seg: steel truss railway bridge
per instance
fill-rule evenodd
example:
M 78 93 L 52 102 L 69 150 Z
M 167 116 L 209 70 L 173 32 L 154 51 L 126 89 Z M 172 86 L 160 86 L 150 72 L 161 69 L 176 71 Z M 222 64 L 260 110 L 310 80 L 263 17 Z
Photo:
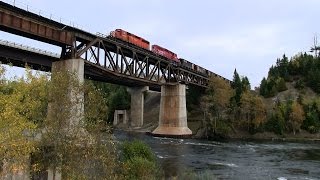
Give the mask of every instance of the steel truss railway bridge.
M 25 67 L 26 62 L 31 68 L 54 72 L 54 69 L 73 71 L 78 74 L 80 82 L 85 78 L 98 81 L 118 84 L 127 86 L 131 95 L 131 126 L 140 127 L 143 125 L 143 92 L 149 90 L 161 90 L 161 96 L 159 126 L 153 133 L 157 135 L 188 135 L 193 133 L 187 126 L 186 100 L 185 97 L 185 85 L 190 84 L 205 88 L 208 84 L 209 77 L 205 75 L 174 65 L 168 60 L 149 51 L 102 34 L 94 34 L 50 19 L 0 1 L 0 30 L 9 33 L 43 42 L 61 47 L 61 53 L 59 55 L 37 50 L 32 48 L 4 41 L 0 41 L 0 56 L 2 63 L 10 63 L 15 66 Z M 227 79 L 212 73 L 230 83 Z

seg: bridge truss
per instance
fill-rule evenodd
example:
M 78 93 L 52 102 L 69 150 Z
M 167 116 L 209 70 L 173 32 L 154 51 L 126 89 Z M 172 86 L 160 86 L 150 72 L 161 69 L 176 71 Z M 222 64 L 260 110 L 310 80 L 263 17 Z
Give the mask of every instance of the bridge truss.
M 175 84 L 179 83 L 192 84 L 205 87 L 208 81 L 208 77 L 183 69 L 173 64 L 168 60 L 160 56 L 156 55 L 150 51 L 137 47 L 126 42 L 109 37 L 99 33 L 94 40 L 88 41 L 81 38 L 76 39 L 74 46 L 67 46 L 63 49 L 61 58 L 65 59 L 76 58 L 81 58 L 87 61 L 87 64 L 91 64 L 93 66 L 99 67 L 111 74 L 124 78 L 124 77 L 153 84 L 155 83 L 159 85 L 166 84 Z
M 160 86 L 164 84 L 173 85 L 178 83 L 191 84 L 202 87 L 207 87 L 209 78 L 206 74 L 201 74 L 175 65 L 169 60 L 150 51 L 108 36 L 101 34 L 93 34 L 52 20 L 33 13 L 10 5 L 0 1 L 0 30 L 51 44 L 60 46 L 62 50 L 60 59 L 64 59 L 81 58 L 85 60 L 85 64 L 90 73 L 91 77 L 104 81 L 104 78 L 113 82 L 122 81 L 124 85 L 130 80 L 130 86 L 134 86 L 136 81 L 138 85 L 147 85 Z M 224 78 L 226 81 L 230 81 Z

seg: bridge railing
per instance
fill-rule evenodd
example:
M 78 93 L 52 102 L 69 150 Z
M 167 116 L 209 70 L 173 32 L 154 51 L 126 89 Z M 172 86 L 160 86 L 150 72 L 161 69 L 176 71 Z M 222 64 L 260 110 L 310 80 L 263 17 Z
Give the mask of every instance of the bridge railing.
M 108 37 L 108 35 L 98 32 L 95 34 L 100 37 L 104 38 Z
M 32 47 L 17 43 L 4 40 L 0 40 L 0 45 L 2 45 L 15 48 L 23 50 L 32 52 L 48 56 L 58 58 L 60 58 L 60 55 L 58 53 L 54 53 L 49 51 L 44 50 Z
M 40 9 L 38 9 L 27 4 L 27 2 L 25 2 L 18 0 L 1 0 L 4 2 L 11 5 L 27 11 L 30 12 L 31 12 L 40 16 L 45 17 L 52 20 L 56 21 L 69 26 L 83 30 L 85 29 L 80 25 L 74 22 L 55 15 L 51 13 L 49 13 Z

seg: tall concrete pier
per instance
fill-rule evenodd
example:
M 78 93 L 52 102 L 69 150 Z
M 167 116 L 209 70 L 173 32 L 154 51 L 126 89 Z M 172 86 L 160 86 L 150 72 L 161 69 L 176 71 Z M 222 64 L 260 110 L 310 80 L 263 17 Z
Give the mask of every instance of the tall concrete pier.
M 143 126 L 143 122 L 144 106 L 144 92 L 149 90 L 149 87 L 147 86 L 143 87 L 133 87 L 127 88 L 127 90 L 131 95 L 131 106 L 130 110 L 131 124 L 129 124 L 133 127 L 139 127 Z
M 184 135 L 191 135 L 192 131 L 187 127 L 187 121 L 186 98 L 186 89 L 185 85 L 180 84 L 173 86 L 167 85 L 163 85 L 161 88 L 160 112 L 159 115 L 159 124 L 157 128 L 152 132 L 155 135 L 171 135 L 175 136 Z
M 83 119 L 84 115 L 84 92 L 80 89 L 80 85 L 84 82 L 84 59 L 69 59 L 67 60 L 63 60 L 57 61 L 52 63 L 52 76 L 53 80 L 57 75 L 60 79 L 57 80 L 64 83 L 61 88 L 66 88 L 67 97 L 62 95 L 56 98 L 59 98 L 55 100 L 54 99 L 53 103 L 49 103 L 48 112 L 48 116 L 54 117 L 51 119 L 58 119 L 62 120 L 64 118 L 68 118 L 64 120 L 65 128 L 69 131 L 73 129 L 78 127 L 81 119 Z M 60 108 L 66 106 L 66 104 L 70 106 L 70 108 L 64 109 Z M 61 93 L 59 89 L 56 90 Z M 64 82 L 63 79 L 68 81 Z M 49 92 L 52 93 L 58 93 L 56 92 Z

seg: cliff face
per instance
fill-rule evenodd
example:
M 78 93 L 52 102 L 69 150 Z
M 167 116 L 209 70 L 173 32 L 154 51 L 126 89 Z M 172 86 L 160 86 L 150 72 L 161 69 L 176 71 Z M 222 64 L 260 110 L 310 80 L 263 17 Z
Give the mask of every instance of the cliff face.
M 264 101 L 266 106 L 268 110 L 272 110 L 273 107 L 275 102 L 279 101 L 282 102 L 289 100 L 296 100 L 301 96 L 304 102 L 309 102 L 319 97 L 313 90 L 308 87 L 304 87 L 303 89 L 296 89 L 293 85 L 297 82 L 287 82 L 286 84 L 287 90 L 277 93 L 274 97 L 266 98 L 264 98 Z

